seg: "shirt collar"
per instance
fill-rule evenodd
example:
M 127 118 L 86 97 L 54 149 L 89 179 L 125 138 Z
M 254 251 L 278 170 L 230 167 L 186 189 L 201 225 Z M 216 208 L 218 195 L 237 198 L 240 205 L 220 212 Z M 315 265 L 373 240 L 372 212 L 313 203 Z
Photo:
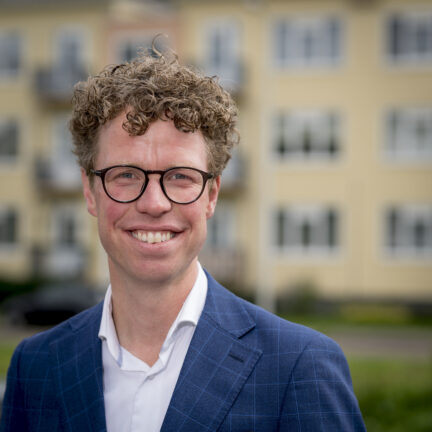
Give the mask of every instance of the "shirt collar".
M 165 357 L 164 354 L 173 343 L 177 333 L 180 328 L 186 325 L 196 326 L 203 310 L 207 293 L 207 287 L 208 283 L 207 278 L 199 262 L 198 265 L 198 273 L 197 278 L 180 311 L 169 330 L 166 338 L 162 346 L 160 356 Z M 112 289 L 110 284 L 105 295 L 103 307 L 102 316 L 98 337 L 107 343 L 108 350 L 119 365 L 122 366 L 122 351 L 118 339 L 112 315 Z

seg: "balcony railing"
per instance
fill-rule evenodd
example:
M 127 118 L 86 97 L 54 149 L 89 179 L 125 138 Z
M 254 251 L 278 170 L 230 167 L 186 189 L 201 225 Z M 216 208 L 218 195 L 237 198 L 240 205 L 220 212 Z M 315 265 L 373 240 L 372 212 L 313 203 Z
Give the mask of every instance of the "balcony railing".
M 60 278 L 64 279 L 81 278 L 84 272 L 87 259 L 87 253 L 82 247 L 76 246 L 56 246 L 52 248 L 42 249 L 39 248 L 35 249 L 33 257 L 34 265 L 34 270 L 37 276 L 47 279 L 55 279 Z
M 221 193 L 234 193 L 242 190 L 245 186 L 246 182 L 245 178 L 246 172 L 246 166 L 244 158 L 238 152 L 234 151 L 231 159 L 222 174 L 221 189 Z
M 73 88 L 76 83 L 86 79 L 88 75 L 84 66 L 80 65 L 69 66 L 63 65 L 54 65 L 50 67 L 37 70 L 35 78 L 35 85 L 38 95 L 44 99 L 51 102 L 68 103 L 71 97 Z
M 214 278 L 222 283 L 241 284 L 244 273 L 244 255 L 241 250 L 233 248 L 225 248 L 221 247 L 219 248 L 204 248 L 201 252 L 199 258 L 201 263 L 205 269 L 209 271 Z
M 237 61 L 228 62 L 218 65 L 214 65 L 208 64 L 204 65 L 205 74 L 209 76 L 216 76 L 219 78 L 219 82 L 221 86 L 232 94 L 237 99 L 242 93 L 245 87 L 244 80 L 245 82 L 245 68 L 243 62 L 239 60 L 235 60 Z
M 80 172 L 77 164 L 72 163 L 57 162 L 48 158 L 40 158 L 36 160 L 35 167 L 35 172 L 36 182 L 40 188 L 45 192 L 70 193 L 81 192 L 81 183 Z

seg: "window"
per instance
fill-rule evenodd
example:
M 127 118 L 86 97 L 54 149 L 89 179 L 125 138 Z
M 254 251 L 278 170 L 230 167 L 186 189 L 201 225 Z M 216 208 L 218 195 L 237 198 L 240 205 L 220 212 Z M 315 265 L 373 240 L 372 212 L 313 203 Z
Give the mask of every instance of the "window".
M 229 203 L 220 201 L 212 218 L 208 220 L 206 247 L 210 249 L 225 249 L 234 247 L 235 243 L 235 218 L 233 206 Z
M 72 152 L 72 139 L 70 133 L 68 129 L 68 116 L 60 114 L 54 118 L 53 129 L 54 153 L 55 161 L 60 164 L 69 166 L 71 165 L 75 165 L 75 161 L 74 156 Z
M 389 111 L 386 116 L 386 152 L 391 159 L 400 160 L 410 160 L 417 161 L 432 160 L 432 107 L 430 108 L 408 108 L 394 109 Z
M 17 121 L 9 119 L 0 119 L 0 160 L 5 160 L 9 162 L 17 157 L 18 153 L 18 148 L 19 136 L 18 125 Z
M 241 84 L 242 74 L 240 58 L 240 31 L 238 23 L 230 19 L 208 23 L 205 29 L 206 34 L 205 57 L 205 66 L 206 74 L 211 76 L 215 75 L 219 77 L 221 85 L 230 90 L 236 90 L 237 86 Z
M 117 42 L 117 46 L 115 54 L 116 60 L 119 63 L 128 62 L 136 58 L 140 53 L 142 51 L 147 54 L 156 55 L 152 47 L 152 37 L 142 36 L 143 35 L 138 36 L 129 36 L 121 37 Z M 163 43 L 165 38 L 159 38 L 154 41 L 155 49 L 161 52 L 167 49 Z
M 0 78 L 6 77 L 9 78 L 15 78 L 20 71 L 22 65 L 21 62 L 22 61 L 21 56 L 22 55 L 21 38 L 19 34 L 13 31 L 9 32 L 4 31 L 0 31 Z
M 62 70 L 66 72 L 81 71 L 86 63 L 85 60 L 85 48 L 88 43 L 87 35 L 85 33 L 82 28 L 63 28 L 56 32 L 54 39 L 54 49 L 55 65 Z
M 54 241 L 57 246 L 64 249 L 73 248 L 78 245 L 79 219 L 78 207 L 71 205 L 64 205 L 56 208 L 53 214 Z
M 394 205 L 388 207 L 385 213 L 385 246 L 387 251 L 393 256 L 424 256 L 422 255 L 432 256 L 432 205 Z
M 53 118 L 53 151 L 51 156 L 52 158 L 52 174 L 58 186 L 73 187 L 80 185 L 80 173 L 79 168 L 72 150 L 73 148 L 71 135 L 68 129 L 68 115 L 60 114 Z
M 410 11 L 394 13 L 388 18 L 386 25 L 386 52 L 387 56 L 393 63 L 402 64 L 413 64 L 432 63 L 432 10 L 418 12 Z
M 297 160 L 328 160 L 337 158 L 340 153 L 341 130 L 340 123 L 340 117 L 336 112 L 330 111 L 290 111 L 286 112 L 281 112 L 275 116 L 274 132 L 274 140 L 273 151 L 277 158 Z
M 340 217 L 338 211 L 334 208 L 330 206 L 312 206 L 292 206 L 280 208 L 276 210 L 274 216 L 275 238 L 275 244 L 279 250 L 291 253 L 306 254 L 329 254 L 334 252 L 338 249 L 340 241 Z
M 321 17 L 307 17 L 289 18 L 281 20 L 277 20 L 273 28 L 273 39 L 274 57 L 276 65 L 280 67 L 298 67 L 302 68 L 315 67 L 325 67 L 339 65 L 342 54 L 342 27 L 340 19 L 334 16 Z
M 18 220 L 17 213 L 13 209 L 9 209 L 1 208 L 0 211 L 0 246 L 14 245 L 17 241 Z

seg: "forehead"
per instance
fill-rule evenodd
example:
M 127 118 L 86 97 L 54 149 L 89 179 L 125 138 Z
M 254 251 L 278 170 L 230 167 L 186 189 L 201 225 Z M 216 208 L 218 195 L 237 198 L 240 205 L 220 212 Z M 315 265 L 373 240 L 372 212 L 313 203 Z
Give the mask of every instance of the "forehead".
M 191 166 L 203 169 L 207 169 L 207 146 L 201 131 L 191 132 L 183 132 L 177 129 L 172 120 L 157 120 L 151 123 L 145 133 L 137 136 L 131 135 L 123 128 L 123 124 L 126 120 L 126 115 L 123 113 L 101 128 L 98 139 L 98 150 L 96 158 L 96 165 L 101 169 L 101 164 L 105 166 L 109 164 L 132 164 L 141 166 L 148 169 L 156 169 L 155 164 L 161 169 L 177 165 Z

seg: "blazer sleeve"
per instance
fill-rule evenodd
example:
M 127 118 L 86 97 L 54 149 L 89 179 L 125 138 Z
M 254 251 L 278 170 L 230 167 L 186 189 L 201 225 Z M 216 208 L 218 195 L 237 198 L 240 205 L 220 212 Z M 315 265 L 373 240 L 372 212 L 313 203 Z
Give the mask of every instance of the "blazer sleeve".
M 348 365 L 345 357 L 339 345 L 325 335 L 319 334 L 308 343 L 298 358 L 294 367 L 289 384 L 286 389 L 280 419 L 280 431 L 312 431 L 331 432 L 335 431 L 354 432 L 362 432 L 366 431 L 356 397 L 355 397 Z
M 6 389 L 4 397 L 0 421 L 0 432 L 24 431 L 24 432 L 28 430 L 26 422 L 26 418 L 24 404 L 24 395 L 21 389 L 20 364 L 21 353 L 23 348 L 24 342 L 22 342 L 16 349 L 12 357 L 8 371 Z

